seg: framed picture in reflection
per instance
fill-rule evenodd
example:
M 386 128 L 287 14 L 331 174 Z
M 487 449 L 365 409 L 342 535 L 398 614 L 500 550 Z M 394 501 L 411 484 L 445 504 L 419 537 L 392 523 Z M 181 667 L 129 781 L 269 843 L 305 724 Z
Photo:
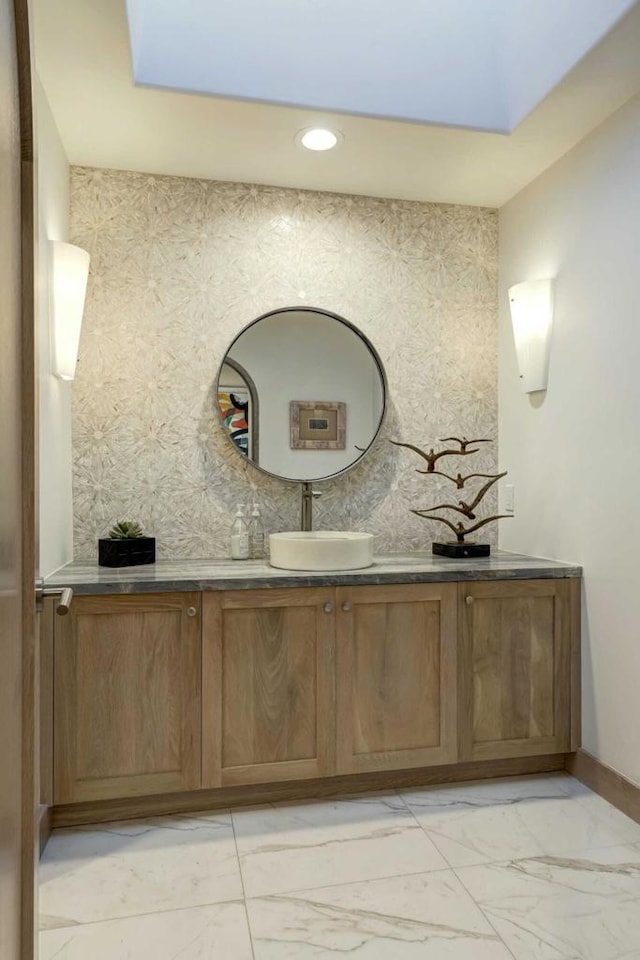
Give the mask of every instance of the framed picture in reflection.
M 346 443 L 346 406 L 345 402 L 321 401 L 290 401 L 290 448 L 296 450 L 344 450 Z

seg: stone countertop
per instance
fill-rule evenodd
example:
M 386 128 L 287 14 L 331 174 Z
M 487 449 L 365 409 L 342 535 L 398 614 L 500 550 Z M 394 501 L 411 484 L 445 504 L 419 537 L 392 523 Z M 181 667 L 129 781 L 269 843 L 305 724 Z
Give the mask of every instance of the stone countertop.
M 426 552 L 377 556 L 373 565 L 360 571 L 300 572 L 273 568 L 265 561 L 234 561 L 227 559 L 160 560 L 154 564 L 122 568 L 99 567 L 96 561 L 74 561 L 61 568 L 46 579 L 47 587 L 72 587 L 78 595 L 96 595 L 240 589 L 389 584 L 476 580 L 559 578 L 573 578 L 582 576 L 582 568 L 571 564 L 497 550 L 489 557 L 456 560 L 438 557 Z

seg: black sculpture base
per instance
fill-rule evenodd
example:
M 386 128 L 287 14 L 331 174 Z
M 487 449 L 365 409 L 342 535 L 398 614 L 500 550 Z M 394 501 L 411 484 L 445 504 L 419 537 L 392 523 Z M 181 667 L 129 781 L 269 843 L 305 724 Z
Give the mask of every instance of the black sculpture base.
M 98 562 L 100 566 L 115 567 L 121 567 L 155 563 L 156 543 L 155 537 L 138 537 L 140 538 L 122 539 L 103 538 L 99 539 L 99 557 Z
M 481 543 L 449 541 L 450 542 L 433 542 L 432 547 L 432 554 L 452 558 L 466 558 L 485 557 L 490 555 L 490 545 Z

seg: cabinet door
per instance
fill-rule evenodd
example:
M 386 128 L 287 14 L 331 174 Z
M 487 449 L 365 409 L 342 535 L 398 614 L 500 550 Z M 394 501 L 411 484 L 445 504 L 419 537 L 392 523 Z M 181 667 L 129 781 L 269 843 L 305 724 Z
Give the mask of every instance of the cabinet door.
M 334 655 L 335 640 L 334 589 L 321 588 L 287 590 L 247 590 L 204 594 L 203 671 L 203 779 L 205 787 L 325 776 L 334 773 Z
M 570 581 L 549 579 L 533 581 L 460 583 L 461 650 L 459 657 L 460 712 L 459 719 L 461 760 L 480 760 L 563 752 L 569 749 L 570 717 L 570 654 L 571 650 Z
M 201 625 L 199 593 L 75 598 L 68 617 L 55 617 L 55 665 L 54 738 L 55 802 L 65 803 L 177 791 L 200 787 L 200 729 Z
M 338 773 L 345 773 L 417 767 L 456 761 L 457 744 L 456 729 L 456 584 L 421 584 L 343 588 L 337 590 L 337 745 Z

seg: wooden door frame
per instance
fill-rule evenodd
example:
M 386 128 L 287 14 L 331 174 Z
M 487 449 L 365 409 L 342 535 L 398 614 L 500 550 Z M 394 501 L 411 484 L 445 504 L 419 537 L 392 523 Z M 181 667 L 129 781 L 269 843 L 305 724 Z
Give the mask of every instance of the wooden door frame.
M 37 678 L 38 674 L 37 617 L 35 602 L 35 579 L 38 567 L 37 544 L 36 476 L 37 460 L 37 402 L 35 302 L 35 170 L 31 24 L 29 0 L 13 0 L 18 77 L 20 131 L 21 217 L 21 389 L 22 451 L 21 455 L 22 489 L 22 556 L 21 560 L 22 604 L 22 812 L 21 952 L 24 960 L 30 960 L 36 955 L 37 935 L 37 871 L 38 849 L 36 825 L 38 802 Z

